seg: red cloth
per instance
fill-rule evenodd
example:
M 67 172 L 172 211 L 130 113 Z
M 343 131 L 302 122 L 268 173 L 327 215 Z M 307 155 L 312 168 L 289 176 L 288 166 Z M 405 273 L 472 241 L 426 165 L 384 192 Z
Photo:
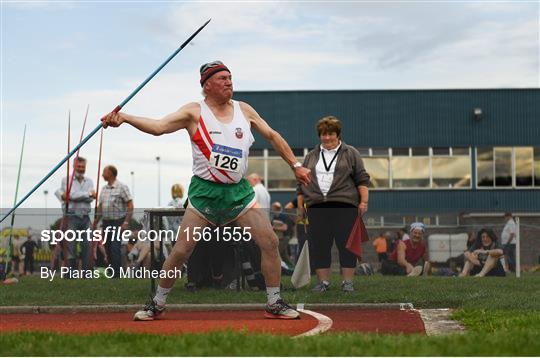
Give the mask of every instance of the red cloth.
M 369 236 L 365 226 L 361 217 L 357 217 L 351 232 L 347 240 L 346 247 L 349 251 L 356 255 L 359 260 L 361 260 L 362 252 L 362 242 L 369 241 Z

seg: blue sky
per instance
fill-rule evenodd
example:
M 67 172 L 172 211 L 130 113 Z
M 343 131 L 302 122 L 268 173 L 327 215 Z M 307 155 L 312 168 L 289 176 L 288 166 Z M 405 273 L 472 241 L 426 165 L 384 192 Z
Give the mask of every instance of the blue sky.
M 158 65 L 201 24 L 209 18 L 213 19 L 207 28 L 144 89 L 124 108 L 125 112 L 157 118 L 175 110 L 184 103 L 199 100 L 198 67 L 205 62 L 220 58 L 232 69 L 235 90 L 454 88 L 539 87 L 539 1 L 490 2 L 486 1 L 422 2 L 371 2 L 77 2 L 2 2 L 1 53 L 2 96 L 0 205 L 5 208 L 12 205 L 22 131 L 26 122 L 28 130 L 19 197 L 26 194 L 65 154 L 68 109 L 72 114 L 72 143 L 78 140 L 86 106 L 91 105 L 86 132 L 95 127 L 99 117 L 114 108 Z M 157 172 L 154 157 L 162 157 L 162 204 L 168 200 L 170 186 L 177 181 L 187 186 L 191 174 L 190 141 L 185 133 L 176 133 L 156 138 L 127 127 L 105 133 L 103 164 L 115 164 L 119 170 L 119 179 L 131 186 L 130 172 L 135 171 L 135 204 L 139 207 L 156 206 Z M 44 205 L 43 189 L 56 190 L 63 174 L 62 169 L 30 198 L 23 207 L 40 207 Z M 97 168 L 98 135 L 83 148 L 81 154 L 89 159 L 87 174 L 95 180 Z M 57 200 L 49 195 L 48 207 L 59 207 Z

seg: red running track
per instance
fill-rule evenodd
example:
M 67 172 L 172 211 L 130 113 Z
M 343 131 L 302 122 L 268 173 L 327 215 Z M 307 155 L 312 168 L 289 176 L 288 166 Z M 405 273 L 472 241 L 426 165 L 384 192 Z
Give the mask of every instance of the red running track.
M 120 331 L 134 333 L 169 334 L 198 333 L 221 330 L 232 330 L 255 333 L 268 333 L 294 336 L 308 331 L 317 326 L 318 322 L 315 318 L 303 313 L 300 320 L 285 320 L 265 319 L 262 311 L 221 311 L 187 312 L 178 311 L 166 313 L 161 320 L 142 322 L 132 322 L 132 313 L 73 313 L 51 314 L 0 314 L 0 332 L 29 331 L 41 331 L 76 334 L 88 334 L 102 332 L 115 332 Z M 425 334 L 424 324 L 418 312 L 386 309 L 375 310 L 371 309 L 361 309 L 357 310 L 322 310 L 318 312 L 327 316 L 333 320 L 333 325 L 329 332 L 365 332 L 389 334 L 410 333 Z

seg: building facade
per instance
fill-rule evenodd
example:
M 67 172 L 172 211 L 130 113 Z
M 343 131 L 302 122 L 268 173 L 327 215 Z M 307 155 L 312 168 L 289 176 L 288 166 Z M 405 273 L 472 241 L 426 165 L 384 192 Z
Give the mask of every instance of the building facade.
M 283 135 L 293 149 L 299 160 L 319 142 L 315 128 L 316 121 L 325 115 L 334 115 L 344 123 L 342 137 L 345 142 L 359 149 L 371 178 L 370 213 L 380 213 L 418 215 L 482 212 L 540 212 L 540 89 L 482 89 L 478 90 L 413 90 L 237 92 L 235 97 L 253 105 L 264 119 Z M 294 196 L 295 181 L 291 171 L 265 140 L 257 136 L 251 155 L 249 171 L 261 173 L 274 199 L 285 202 Z

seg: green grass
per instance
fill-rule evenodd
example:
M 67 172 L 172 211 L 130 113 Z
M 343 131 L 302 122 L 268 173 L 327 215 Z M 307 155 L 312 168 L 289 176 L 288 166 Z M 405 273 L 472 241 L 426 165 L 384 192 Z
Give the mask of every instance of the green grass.
M 435 308 L 448 307 L 457 309 L 453 316 L 467 327 L 466 334 L 441 337 L 427 337 L 419 335 L 384 335 L 351 333 L 326 335 L 300 339 L 267 335 L 224 332 L 170 336 L 118 333 L 81 336 L 46 333 L 10 333 L 0 335 L 0 355 L 102 355 L 113 356 L 146 355 L 159 356 L 163 355 L 292 356 L 312 355 L 323 356 L 333 355 L 350 356 L 448 356 L 509 356 L 540 355 L 540 275 L 528 274 L 520 279 L 514 278 L 459 279 L 442 277 L 414 278 L 373 276 L 356 278 L 356 293 L 346 295 L 335 289 L 323 294 L 315 294 L 306 289 L 293 291 L 288 279 L 284 279 L 284 296 L 290 303 L 351 302 L 377 303 L 382 302 L 412 302 L 416 308 Z M 50 282 L 33 277 L 26 277 L 19 284 L 0 287 L 0 305 L 69 305 L 114 303 L 121 304 L 140 304 L 149 297 L 149 281 L 131 280 L 58 280 Z M 261 303 L 265 301 L 265 293 L 206 290 L 191 293 L 183 289 L 183 280 L 179 281 L 167 300 L 171 303 Z
M 323 294 L 313 294 L 308 287 L 293 291 L 289 278 L 283 278 L 284 287 L 283 295 L 290 303 L 386 303 L 412 302 L 416 308 L 478 308 L 478 302 L 484 303 L 491 308 L 506 309 L 518 308 L 523 309 L 540 310 L 540 275 L 529 274 L 519 279 L 514 277 L 477 279 L 479 278 L 425 277 L 414 278 L 373 276 L 355 278 L 356 293 L 344 294 L 339 290 L 339 277 L 334 277 L 334 288 Z M 141 304 L 149 298 L 149 280 L 111 280 L 107 279 L 91 280 L 55 280 L 51 282 L 34 277 L 24 277 L 18 285 L 0 286 L 0 306 L 13 305 L 72 305 L 95 304 Z M 185 280 L 181 279 L 175 286 L 168 298 L 168 303 L 265 303 L 265 296 L 263 292 L 202 289 L 192 293 L 184 289 Z
M 86 336 L 63 335 L 43 333 L 30 333 L 8 334 L 0 336 L 1 354 L 11 356 L 31 355 L 40 356 L 76 356 L 80 355 L 109 356 L 161 356 L 165 355 L 182 356 L 317 356 L 484 356 L 510 356 L 521 355 L 536 356 L 540 351 L 540 341 L 538 332 L 526 331 L 516 331 L 517 335 L 509 339 L 508 332 L 489 333 L 475 332 L 464 335 L 441 337 L 428 337 L 417 335 L 411 335 L 339 334 L 334 334 L 298 339 L 293 339 L 282 336 L 260 335 L 250 335 L 228 332 L 215 332 L 202 335 L 188 334 L 176 336 L 167 336 L 136 334 L 98 334 Z

